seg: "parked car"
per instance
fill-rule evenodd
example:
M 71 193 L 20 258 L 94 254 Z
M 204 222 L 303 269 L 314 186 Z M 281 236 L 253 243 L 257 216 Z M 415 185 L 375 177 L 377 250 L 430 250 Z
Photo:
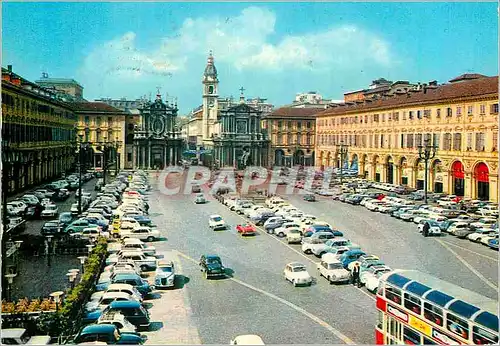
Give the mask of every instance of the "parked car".
M 114 313 L 110 313 L 100 316 L 96 323 L 98 324 L 113 325 L 117 327 L 121 333 L 136 333 L 137 327 L 130 323 L 123 314 L 118 312 Z
M 156 257 L 151 256 L 147 256 L 141 251 L 127 249 L 125 250 L 121 250 L 116 254 L 110 255 L 106 260 L 107 265 L 118 262 L 120 260 L 131 260 L 140 267 L 143 272 L 146 271 L 155 270 L 157 261 Z
M 330 254 L 325 254 L 322 258 L 321 262 L 317 263 L 317 267 L 319 275 L 325 277 L 331 284 L 339 282 L 345 282 L 350 280 L 350 274 L 344 267 L 341 261 L 338 260 L 334 255 Z
M 363 273 L 360 277 L 360 281 L 364 284 L 367 290 L 373 293 L 375 293 L 378 288 L 381 276 L 393 270 L 386 266 L 374 266 L 369 269 Z
M 493 249 L 498 250 L 499 248 L 499 239 L 497 238 L 493 239 L 490 239 L 488 242 L 488 246 Z
M 308 237 L 304 237 L 302 240 L 302 245 L 301 247 L 303 252 L 307 254 L 313 253 L 314 250 L 318 247 L 322 247 L 322 246 L 327 240 L 335 238 L 335 235 L 331 232 L 317 232 Z
M 200 270 L 205 273 L 205 278 L 207 279 L 213 277 L 225 277 L 225 269 L 219 256 L 215 255 L 202 255 L 199 262 Z
M 155 256 L 156 254 L 156 248 L 153 246 L 149 245 L 145 243 L 139 239 L 135 238 L 125 238 L 127 239 L 123 239 L 123 243 L 121 245 L 120 250 L 125 251 L 140 251 L 144 253 L 145 255 L 150 256 Z
M 135 238 L 144 241 L 151 242 L 160 239 L 160 232 L 156 228 L 152 228 L 143 226 L 139 226 L 139 227 L 123 229 L 124 228 L 120 228 L 120 235 L 122 239 Z
M 134 301 L 114 301 L 107 307 L 103 310 L 102 315 L 118 312 L 125 316 L 127 320 L 139 329 L 144 330 L 149 329 L 150 323 L 150 319 L 148 311 L 144 308 L 140 302 Z
M 50 221 L 43 224 L 41 231 L 41 235 L 45 236 L 50 235 L 54 235 L 59 234 L 61 230 L 61 226 L 59 222 L 57 221 Z
M 167 260 L 158 260 L 156 269 L 155 274 L 155 288 L 163 288 L 174 287 L 175 283 L 175 271 L 174 262 Z
M 330 249 L 343 246 L 356 246 L 358 245 L 352 243 L 350 240 L 343 238 L 332 238 L 334 239 L 329 239 L 325 242 L 313 247 L 311 250 L 314 255 L 320 258 L 323 254 L 328 253 Z
M 342 264 L 344 268 L 348 268 L 348 267 L 350 263 L 355 261 L 360 257 L 367 254 L 362 251 L 363 250 L 357 249 L 352 249 L 342 254 L 339 259 Z
M 116 325 L 110 324 L 93 324 L 83 327 L 82 329 L 72 341 L 75 344 L 90 344 L 98 342 L 108 344 L 144 344 L 144 339 L 136 333 L 121 332 Z
M 302 237 L 302 232 L 298 229 L 292 229 L 288 231 L 286 235 L 287 242 L 288 244 L 295 243 L 301 243 Z
M 284 270 L 284 274 L 285 280 L 290 281 L 295 287 L 303 284 L 308 285 L 312 285 L 312 277 L 308 272 L 306 266 L 301 263 L 297 262 L 291 262 L 286 265 Z

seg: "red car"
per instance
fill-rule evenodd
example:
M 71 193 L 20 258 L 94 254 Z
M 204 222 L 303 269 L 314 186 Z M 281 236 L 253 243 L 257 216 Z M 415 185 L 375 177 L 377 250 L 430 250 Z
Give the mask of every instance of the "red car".
M 256 231 L 254 226 L 249 224 L 246 224 L 242 225 L 237 225 L 236 230 L 243 235 L 255 235 Z

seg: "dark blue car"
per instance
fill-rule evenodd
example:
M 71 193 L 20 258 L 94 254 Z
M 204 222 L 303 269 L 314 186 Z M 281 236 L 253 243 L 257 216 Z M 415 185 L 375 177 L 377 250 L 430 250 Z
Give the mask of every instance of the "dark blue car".
M 79 332 L 73 341 L 74 344 L 88 344 L 96 342 L 102 342 L 108 344 L 143 344 L 144 340 L 141 336 L 135 333 L 120 332 L 116 325 L 110 324 L 94 324 L 85 327 Z
M 152 224 L 152 220 L 148 217 L 144 215 L 134 215 L 130 217 L 134 218 L 137 222 L 138 221 L 141 226 L 149 226 Z
M 339 237 L 343 237 L 343 233 L 337 230 L 331 229 L 330 227 L 321 225 L 313 225 L 308 228 L 305 231 L 303 235 L 305 237 L 309 237 L 315 233 L 320 232 L 330 232 L 334 234 L 334 236 Z
M 343 253 L 339 259 L 343 266 L 343 267 L 347 269 L 349 264 L 354 261 L 358 260 L 358 258 L 367 254 L 362 251 L 363 250 L 357 249 L 353 249 Z

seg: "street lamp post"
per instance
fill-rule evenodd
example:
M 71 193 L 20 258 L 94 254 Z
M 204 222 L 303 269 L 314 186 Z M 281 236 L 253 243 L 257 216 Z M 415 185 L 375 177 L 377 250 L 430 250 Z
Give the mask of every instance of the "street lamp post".
M 118 174 L 119 164 L 119 157 L 118 150 L 119 146 L 118 137 L 116 137 L 115 140 L 115 178 Z
M 66 275 L 68 278 L 70 286 L 69 288 L 71 291 L 74 287 L 74 283 L 75 277 L 74 273 L 70 272 L 66 273 Z
M 59 305 L 60 301 L 60 297 L 65 293 L 61 291 L 57 291 L 50 294 L 50 297 L 54 298 L 54 300 L 56 304 L 56 313 L 58 310 Z
M 87 256 L 79 256 L 78 258 L 80 261 L 81 267 L 81 271 L 83 275 L 84 272 L 84 265 L 87 258 Z
M 47 251 L 48 265 L 50 268 L 51 264 L 51 251 L 52 240 L 53 236 L 52 235 L 48 235 L 47 237 L 46 235 L 47 241 Z
M 91 253 L 94 246 L 95 245 L 90 244 L 85 246 L 88 248 L 88 251 L 89 257 Z
M 13 280 L 17 275 L 17 273 L 11 273 L 9 274 L 5 274 L 5 278 L 7 279 L 8 283 L 8 292 L 7 299 L 9 302 L 12 298 L 11 295 Z
M 83 134 L 80 134 L 79 137 L 79 162 L 78 160 L 79 166 L 79 183 L 78 194 L 79 192 L 78 199 L 78 214 L 80 215 L 82 212 L 82 166 L 83 162 L 82 158 L 83 152 L 83 144 L 82 146 L 83 140 Z
M 434 158 L 436 154 L 437 148 L 436 146 L 433 146 L 428 143 L 430 142 L 428 138 L 427 137 L 424 141 L 424 145 L 420 145 L 418 146 L 419 158 L 423 160 L 424 160 L 425 165 L 424 172 L 424 203 L 427 204 L 428 176 L 428 161 Z
M 337 146 L 339 151 L 340 157 L 340 184 L 342 187 L 343 181 L 343 167 L 344 157 L 347 155 L 348 151 L 348 145 L 344 144 L 344 143 L 342 140 L 338 146 Z

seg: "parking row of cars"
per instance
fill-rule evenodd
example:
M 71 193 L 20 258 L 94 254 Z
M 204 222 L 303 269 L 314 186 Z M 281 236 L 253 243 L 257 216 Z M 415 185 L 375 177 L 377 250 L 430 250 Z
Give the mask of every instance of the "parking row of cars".
M 361 250 L 360 246 L 345 238 L 343 233 L 324 221 L 318 220 L 314 215 L 306 214 L 280 197 L 271 197 L 265 200 L 265 204 L 256 204 L 248 200 L 240 199 L 235 196 L 227 195 L 220 201 L 231 210 L 249 219 L 249 224 L 244 226 L 254 228 L 253 224 L 261 226 L 268 233 L 284 239 L 290 244 L 297 243 L 301 245 L 302 252 L 306 254 L 312 254 L 322 259 L 317 264 L 318 275 L 325 277 L 331 284 L 351 281 L 351 271 L 355 263 L 360 263 L 360 278 L 362 283 L 367 285 L 368 289 L 373 292 L 378 286 L 378 280 L 382 274 L 392 270 L 388 267 L 376 256 L 367 254 Z M 307 271 L 306 266 L 298 262 L 292 262 L 285 265 L 284 278 L 295 286 L 304 284 L 308 285 L 312 283 L 312 277 Z
M 409 222 L 413 222 L 418 225 L 417 229 L 425 235 L 440 235 L 445 232 L 460 238 L 466 238 L 472 241 L 480 242 L 494 249 L 498 249 L 498 215 L 494 205 L 490 203 L 482 201 L 469 201 L 467 207 L 472 209 L 481 211 L 481 214 L 467 212 L 467 208 L 460 209 L 448 207 L 438 206 L 430 204 L 418 204 L 413 201 L 399 197 L 386 196 L 380 193 L 373 192 L 362 194 L 344 194 L 335 196 L 334 199 L 355 205 L 360 205 L 374 212 L 386 213 L 396 218 Z M 441 201 L 452 201 L 456 197 L 450 196 L 445 196 Z M 427 223 L 427 230 L 424 232 L 424 227 Z
M 147 174 L 143 172 L 136 172 L 132 175 L 119 175 L 116 182 L 111 185 L 117 187 L 118 197 L 112 214 L 114 221 L 112 233 L 108 245 L 108 256 L 106 260 L 106 265 L 95 286 L 95 290 L 85 308 L 84 322 L 90 325 L 84 326 L 74 339 L 74 343 L 104 342 L 108 344 L 143 344 L 147 338 L 138 331 L 148 330 L 151 323 L 149 314 L 144 301 L 157 288 L 174 287 L 175 274 L 174 265 L 171 261 L 158 259 L 155 247 L 141 240 L 153 241 L 159 238 L 159 231 L 155 228 L 155 237 L 151 237 L 153 226 L 148 216 L 147 192 L 150 188 Z M 144 277 L 151 271 L 155 272 L 153 285 Z M 106 184 L 102 190 L 108 193 L 112 192 Z M 122 182 L 127 188 L 121 189 Z

